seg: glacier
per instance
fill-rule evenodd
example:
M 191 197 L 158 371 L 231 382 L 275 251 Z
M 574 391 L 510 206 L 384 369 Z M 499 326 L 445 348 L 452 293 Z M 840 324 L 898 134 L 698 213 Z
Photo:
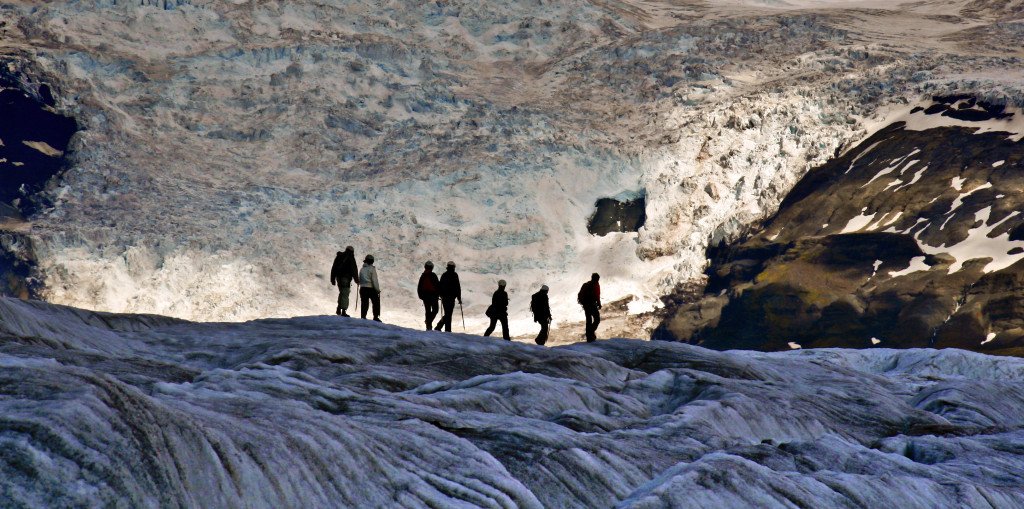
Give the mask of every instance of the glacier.
M 363 320 L 321 316 L 203 324 L 154 315 L 111 314 L 4 297 L 0 302 L 0 507 L 702 507 L 1021 507 L 1024 503 L 1024 413 L 1024 361 L 957 350 L 801 350 L 779 353 L 717 352 L 679 343 L 617 339 L 549 348 L 465 335 L 415 331 Z
M 738 235 L 771 213 L 799 178 L 931 94 L 970 93 L 1000 104 L 1024 106 L 1019 2 L 966 0 L 936 3 L 832 1 L 594 2 L 349 0 L 272 2 L 189 0 L 7 2 L 0 9 L 0 69 L 29 92 L 51 91 L 55 111 L 74 117 L 81 127 L 68 148 L 66 170 L 32 198 L 42 206 L 1 243 L 33 267 L 31 276 L 45 301 L 115 312 L 155 313 L 193 320 L 231 320 L 314 314 L 331 309 L 334 296 L 326 276 L 334 252 L 346 244 L 376 255 L 384 289 L 384 320 L 410 326 L 420 322 L 413 286 L 423 261 L 458 261 L 467 287 L 467 317 L 470 327 L 482 329 L 488 294 L 497 279 L 509 279 L 514 333 L 526 328 L 527 297 L 544 282 L 553 290 L 556 326 L 581 319 L 571 297 L 592 271 L 602 272 L 606 295 L 637 318 L 622 329 L 641 337 L 658 322 L 648 315 L 678 286 L 701 281 L 707 246 Z M 648 220 L 640 232 L 594 237 L 585 227 L 597 199 L 643 192 Z

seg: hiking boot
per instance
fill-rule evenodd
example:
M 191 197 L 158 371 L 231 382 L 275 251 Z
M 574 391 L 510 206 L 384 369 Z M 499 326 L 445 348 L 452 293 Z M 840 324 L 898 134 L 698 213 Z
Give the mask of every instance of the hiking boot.
M 382 322 L 382 320 L 378 317 L 374 317 L 373 320 L 374 321 L 378 322 Z
M 336 314 L 338 315 L 342 315 L 342 310 L 339 308 L 336 309 Z
M 349 317 L 351 316 L 346 313 L 348 312 L 342 311 L 340 314 L 340 316 L 345 317 Z

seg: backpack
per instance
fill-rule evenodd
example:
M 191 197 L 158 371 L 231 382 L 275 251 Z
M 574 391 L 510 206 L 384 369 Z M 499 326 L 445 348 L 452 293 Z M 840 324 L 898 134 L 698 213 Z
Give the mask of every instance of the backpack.
M 428 273 L 422 273 L 419 283 L 419 290 L 422 294 L 429 295 L 437 295 L 438 291 Z
M 588 281 L 582 285 L 579 291 L 578 296 L 578 303 L 582 305 L 588 305 L 593 303 L 593 298 L 592 283 Z

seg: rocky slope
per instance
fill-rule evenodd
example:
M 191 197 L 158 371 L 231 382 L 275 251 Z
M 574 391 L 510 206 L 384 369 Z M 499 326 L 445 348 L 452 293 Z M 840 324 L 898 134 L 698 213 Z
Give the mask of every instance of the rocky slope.
M 0 495 L 4 507 L 703 507 L 1020 507 L 1024 502 L 1020 487 L 1024 361 L 953 350 L 825 350 L 778 353 L 718 352 L 678 343 L 614 340 L 552 349 L 469 336 L 418 332 L 364 321 L 325 317 L 266 320 L 238 324 L 192 323 L 156 316 L 112 315 L 2 298 L 0 310 Z
M 779 212 L 756 234 L 742 242 L 714 249 L 706 297 L 685 305 L 666 322 L 663 332 L 716 348 L 788 349 L 798 347 L 953 347 L 1018 355 L 1024 351 L 1024 286 L 1024 218 L 1020 214 L 1024 184 L 1024 122 L 1017 111 L 970 96 L 947 96 L 913 109 L 900 122 L 887 126 L 835 160 L 805 176 L 782 202 Z
M 1014 2 L 589 2 L 361 1 L 229 2 L 172 0 L 123 2 L 9 2 L 0 7 L 0 71 L 23 92 L 42 100 L 44 83 L 54 99 L 53 111 L 73 117 L 80 129 L 63 155 L 65 172 L 22 202 L 36 204 L 26 222 L 8 228 L 2 243 L 34 295 L 56 302 L 112 311 L 154 312 L 194 319 L 240 319 L 330 311 L 334 297 L 325 276 L 334 252 L 347 243 L 377 255 L 384 283 L 387 320 L 418 324 L 413 286 L 423 260 L 459 260 L 469 288 L 467 316 L 477 327 L 495 279 L 509 279 L 515 330 L 524 326 L 528 296 L 541 282 L 552 286 L 556 320 L 575 317 L 574 292 L 592 271 L 599 271 L 610 300 L 627 299 L 630 314 L 653 310 L 674 287 L 702 276 L 705 249 L 770 213 L 804 172 L 875 129 L 873 117 L 932 94 L 965 91 L 1021 102 L 1019 67 L 1023 36 Z M 591 236 L 587 224 L 600 198 L 630 199 L 645 196 L 645 222 L 640 231 Z

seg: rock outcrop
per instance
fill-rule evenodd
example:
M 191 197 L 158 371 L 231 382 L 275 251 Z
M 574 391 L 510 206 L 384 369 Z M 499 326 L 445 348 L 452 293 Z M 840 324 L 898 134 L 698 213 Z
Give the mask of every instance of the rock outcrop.
M 941 96 L 932 103 L 913 108 L 903 120 L 881 130 L 835 160 L 805 176 L 784 199 L 777 214 L 760 231 L 741 242 L 712 249 L 706 296 L 682 305 L 664 325 L 660 333 L 718 349 L 737 348 L 780 350 L 801 347 L 952 347 L 1006 354 L 1024 354 L 1024 217 L 1020 212 L 1024 206 L 1024 149 L 1019 112 L 970 96 Z

